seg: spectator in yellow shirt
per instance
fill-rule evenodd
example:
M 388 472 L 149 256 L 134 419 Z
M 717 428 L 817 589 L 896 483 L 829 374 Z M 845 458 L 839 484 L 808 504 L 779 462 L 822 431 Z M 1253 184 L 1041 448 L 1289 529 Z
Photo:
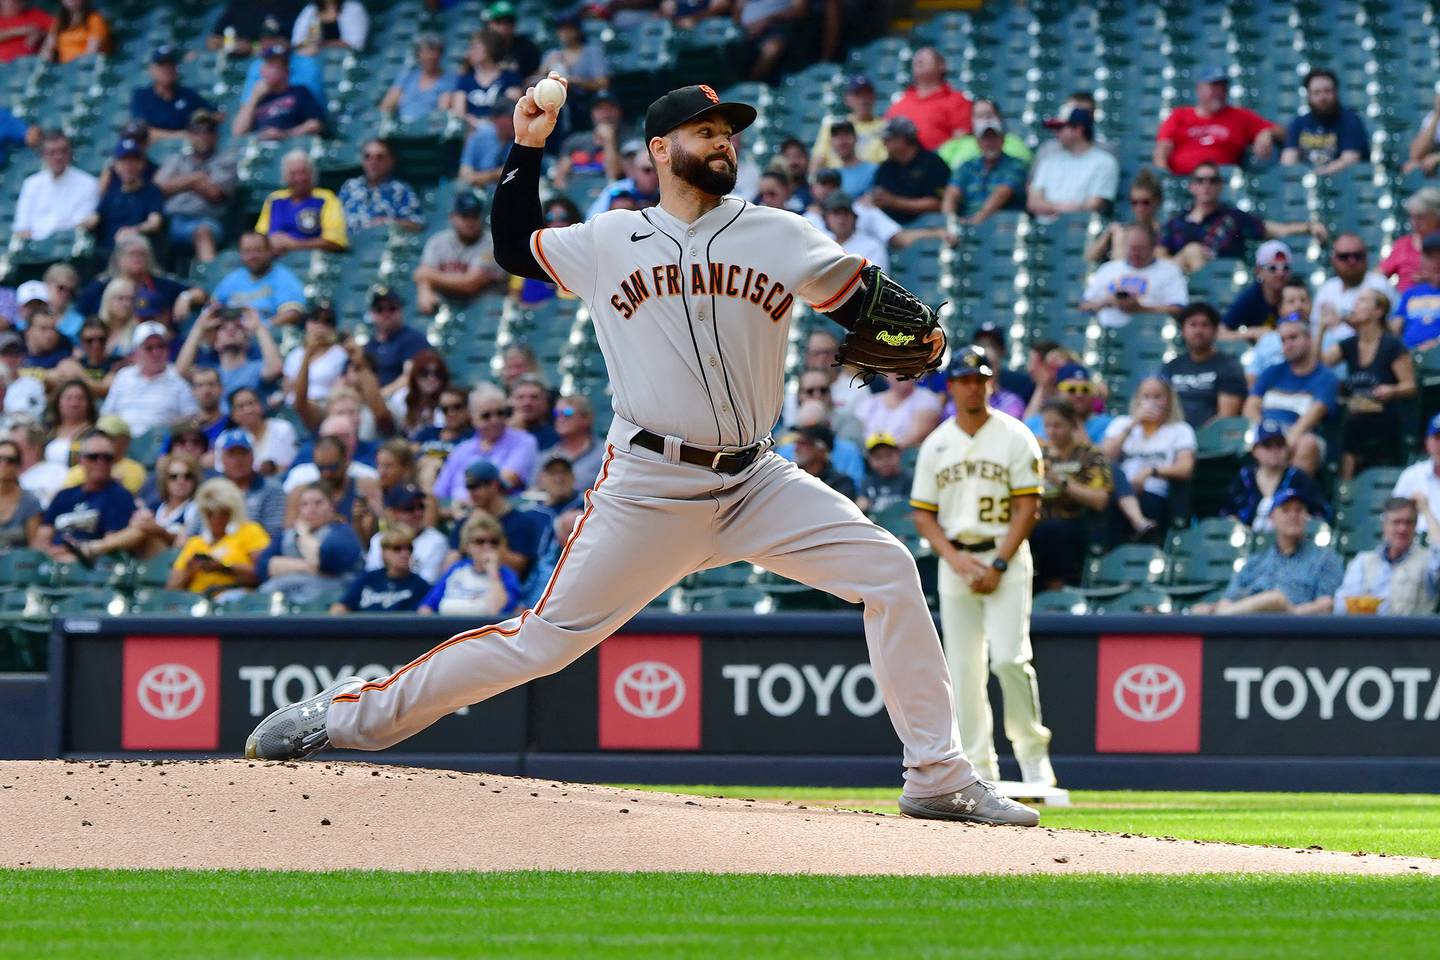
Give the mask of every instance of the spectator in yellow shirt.
M 315 186 L 316 174 L 313 162 L 303 150 L 293 150 L 282 158 L 282 176 L 287 188 L 272 192 L 265 200 L 254 231 L 268 236 L 273 250 L 281 254 L 294 250 L 320 250 L 330 252 L 343 252 L 348 249 L 348 234 L 342 204 L 332 191 Z
M 216 477 L 205 482 L 196 494 L 202 532 L 191 537 L 184 545 L 174 564 L 166 586 L 173 590 L 188 590 L 213 596 L 230 588 L 253 588 L 257 583 L 255 564 L 260 555 L 272 542 L 261 525 L 248 518 L 243 494 L 233 482 L 223 477 Z

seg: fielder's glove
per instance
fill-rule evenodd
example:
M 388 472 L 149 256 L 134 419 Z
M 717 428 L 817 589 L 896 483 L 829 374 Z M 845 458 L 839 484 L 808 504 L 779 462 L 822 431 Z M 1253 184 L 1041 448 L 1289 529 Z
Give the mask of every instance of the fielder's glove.
M 853 326 L 842 342 L 836 364 L 852 366 L 867 375 L 885 375 L 900 380 L 917 379 L 938 368 L 944 348 L 944 336 L 935 310 L 923 303 L 874 265 L 869 263 L 863 270 L 864 297 Z M 924 339 L 934 331 L 942 331 L 939 345 Z

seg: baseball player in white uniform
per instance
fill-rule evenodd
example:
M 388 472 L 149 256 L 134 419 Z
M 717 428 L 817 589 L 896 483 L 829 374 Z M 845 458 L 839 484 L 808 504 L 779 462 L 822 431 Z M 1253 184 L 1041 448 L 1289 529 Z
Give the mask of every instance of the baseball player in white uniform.
M 948 387 L 957 413 L 934 430 L 920 446 L 911 495 L 917 529 L 940 555 L 939 586 L 942 631 L 956 697 L 961 744 L 983 778 L 999 778 L 987 678 L 993 670 L 1001 685 L 1005 729 L 1025 783 L 1056 785 L 1048 753 L 1051 732 L 1042 724 L 1029 630 L 1033 567 L 1027 540 L 1038 518 L 1044 474 L 1038 442 L 1022 422 L 987 405 L 994 373 L 982 348 L 971 346 L 955 350 L 947 368 Z
M 672 90 L 646 112 L 647 145 L 659 172 L 661 203 L 647 210 L 610 210 L 581 225 L 544 229 L 538 191 L 542 149 L 559 109 L 541 110 L 531 88 L 515 108 L 516 137 L 496 190 L 492 221 L 497 261 L 512 274 L 547 280 L 582 298 L 589 307 L 615 396 L 604 465 L 537 605 L 512 619 L 456 635 L 380 681 L 351 679 L 267 717 L 247 741 L 247 755 L 268 759 L 305 757 L 326 746 L 378 751 L 412 735 L 452 712 L 564 667 L 612 634 L 665 589 L 690 572 L 746 560 L 864 606 L 865 633 L 877 684 L 904 749 L 903 809 L 912 816 L 1022 825 L 1038 823 L 1037 812 L 1000 796 L 977 775 L 961 748 L 943 655 L 911 555 L 899 541 L 864 517 L 853 503 L 775 454 L 769 431 L 780 415 L 790 311 L 799 299 L 850 327 L 859 312 L 863 258 L 847 254 L 796 213 L 755 206 L 732 196 L 737 160 L 732 138 L 756 118 L 749 104 L 724 102 L 706 85 Z M 934 354 L 944 349 L 944 336 L 934 335 Z

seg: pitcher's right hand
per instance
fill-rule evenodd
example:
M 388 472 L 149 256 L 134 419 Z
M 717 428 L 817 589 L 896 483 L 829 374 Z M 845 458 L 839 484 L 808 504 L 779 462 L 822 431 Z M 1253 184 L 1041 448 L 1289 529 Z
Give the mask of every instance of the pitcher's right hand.
M 516 144 L 529 147 L 543 147 L 548 136 L 554 129 L 558 119 L 559 107 L 552 111 L 542 110 L 534 101 L 535 86 L 531 86 L 517 103 L 513 117 Z M 559 72 L 551 71 L 548 76 L 566 85 L 568 94 L 568 82 Z

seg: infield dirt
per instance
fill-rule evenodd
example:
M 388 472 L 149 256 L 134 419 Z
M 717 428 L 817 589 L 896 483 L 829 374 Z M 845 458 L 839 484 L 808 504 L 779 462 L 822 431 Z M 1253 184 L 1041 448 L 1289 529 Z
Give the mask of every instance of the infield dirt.
M 1069 830 L 1002 828 L 935 822 L 770 802 L 684 796 L 579 784 L 347 762 L 269 763 L 223 760 L 190 762 L 102 761 L 11 761 L 0 763 L 0 867 L 466 870 L 576 870 L 852 874 L 1309 872 L 1440 876 L 1440 860 L 1173 840 Z

